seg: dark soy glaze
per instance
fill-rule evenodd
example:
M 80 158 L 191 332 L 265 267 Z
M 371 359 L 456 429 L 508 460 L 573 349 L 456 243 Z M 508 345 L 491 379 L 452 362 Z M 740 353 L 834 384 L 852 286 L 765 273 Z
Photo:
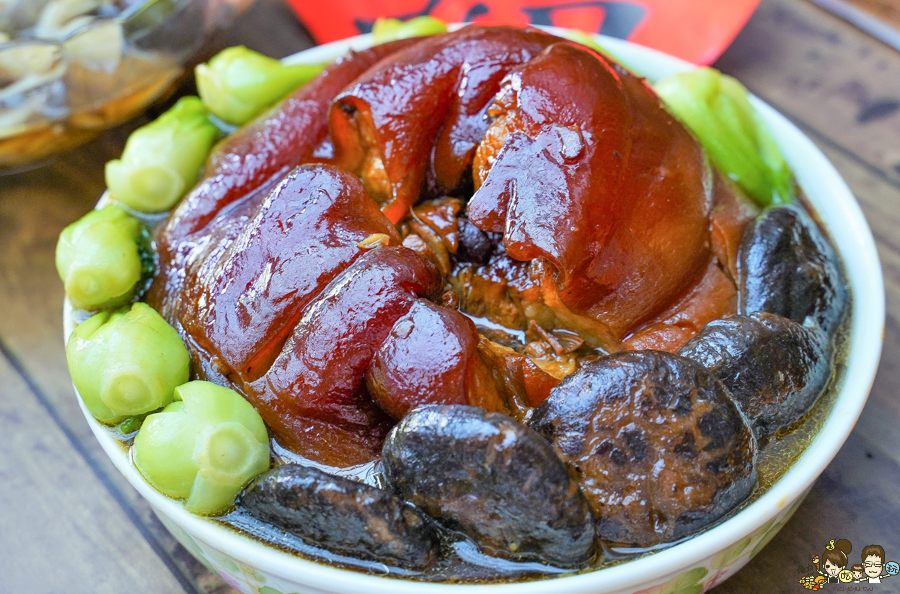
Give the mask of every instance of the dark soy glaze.
M 610 542 L 643 547 L 678 540 L 719 519 L 747 497 L 756 485 L 756 442 L 743 417 L 723 385 L 713 375 L 689 359 L 659 351 L 620 352 L 589 363 L 562 381 L 535 411 L 530 425 L 553 444 L 559 456 L 565 460 L 593 509 L 598 537 Z
M 311 159 L 317 147 L 328 138 L 327 114 L 336 95 L 346 86 L 380 60 L 405 47 L 417 43 L 416 39 L 405 39 L 377 46 L 339 58 L 314 79 L 300 88 L 276 106 L 218 144 L 208 159 L 202 180 L 176 208 L 166 223 L 159 242 L 160 257 L 170 257 L 169 250 L 175 248 L 190 234 L 200 231 L 228 205 L 243 198 L 273 178 L 278 178 L 296 166 Z
M 415 504 L 447 526 L 466 534 L 486 554 L 515 561 L 536 562 L 564 568 L 576 568 L 586 565 L 595 554 L 591 512 L 577 485 L 571 480 L 564 465 L 547 442 L 527 427 L 502 414 L 488 413 L 477 407 L 448 405 L 419 407 L 411 412 L 389 435 L 382 452 L 388 485 L 401 497 Z
M 559 38 L 538 30 L 507 27 L 482 27 L 472 26 L 450 34 L 428 38 L 380 63 L 368 71 L 338 96 L 330 114 L 330 124 L 335 150 L 335 163 L 360 175 L 367 189 L 384 207 L 385 214 L 395 223 L 406 216 L 410 207 L 418 200 L 428 177 L 434 192 L 453 192 L 460 184 L 471 163 L 475 148 L 482 138 L 489 124 L 485 111 L 499 88 L 501 80 L 510 69 L 529 60 Z
M 379 407 L 399 421 L 412 409 L 423 404 L 468 404 L 480 406 L 486 410 L 504 412 L 507 406 L 490 379 L 490 373 L 478 354 L 479 337 L 474 323 L 458 311 L 436 305 L 424 299 L 417 299 L 406 314 L 397 320 L 386 339 L 377 350 L 365 374 L 368 392 Z
M 757 439 L 763 439 L 799 420 L 809 411 L 827 387 L 833 375 L 833 346 L 822 330 L 806 328 L 795 322 L 774 314 L 757 312 L 745 317 L 740 315 L 711 322 L 700 333 L 681 348 L 677 353 L 704 366 L 727 387 L 746 416 Z
M 244 385 L 244 392 L 270 428 L 286 446 L 298 453 L 326 465 L 344 467 L 366 463 L 376 458 L 392 421 L 369 397 L 365 389 L 364 375 L 378 348 L 388 336 L 396 320 L 406 314 L 419 296 L 437 298 L 441 287 L 439 274 L 428 261 L 407 248 L 390 246 L 371 249 L 355 261 L 322 290 L 304 310 L 280 352 L 265 375 Z
M 776 206 L 768 209 L 746 230 L 740 251 L 738 265 L 740 295 L 737 313 L 744 314 L 761 311 L 777 314 L 802 324 L 815 323 L 832 337 L 848 309 L 849 295 L 837 257 L 831 245 L 808 215 L 798 206 Z
M 313 467 L 290 464 L 275 468 L 254 479 L 245 489 L 239 502 L 252 516 L 260 521 L 274 524 L 309 544 L 337 553 L 415 571 L 425 570 L 435 562 L 440 553 L 439 539 L 434 523 L 418 509 L 382 489 L 328 474 Z
M 476 191 L 466 208 L 470 222 L 484 231 L 501 233 L 508 256 L 518 261 L 545 259 L 554 271 L 544 283 L 554 288 L 563 307 L 607 327 L 609 336 L 600 339 L 606 348 L 613 346 L 631 329 L 660 313 L 699 280 L 712 257 L 710 250 L 711 183 L 703 151 L 691 135 L 664 110 L 656 96 L 639 79 L 579 46 L 560 41 L 509 75 L 488 112 L 495 118 L 478 150 L 474 163 Z
M 290 335 L 304 308 L 340 273 L 366 252 L 356 245 L 375 233 L 385 234 L 397 245 L 400 241 L 397 232 L 366 193 L 356 177 L 335 167 L 308 165 L 295 169 L 285 177 L 259 206 L 235 239 L 229 242 L 220 255 L 185 281 L 184 296 L 175 306 L 175 313 L 184 330 L 198 346 L 217 355 L 219 367 L 231 375 L 239 374 L 244 381 L 252 381 L 265 373 Z

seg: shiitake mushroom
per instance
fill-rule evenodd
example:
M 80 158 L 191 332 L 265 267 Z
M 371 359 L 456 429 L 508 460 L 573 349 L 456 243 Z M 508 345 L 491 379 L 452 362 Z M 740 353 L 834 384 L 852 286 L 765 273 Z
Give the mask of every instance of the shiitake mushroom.
M 433 522 L 414 506 L 401 500 L 386 490 L 327 473 L 314 467 L 288 463 L 268 471 L 252 481 L 241 495 L 240 504 L 257 520 L 277 527 L 299 538 L 308 544 L 340 554 L 412 570 L 425 570 L 439 557 L 439 537 Z
M 745 316 L 739 315 L 711 322 L 695 337 L 683 346 L 677 353 L 700 364 L 722 381 L 746 416 L 757 438 L 762 440 L 779 429 L 790 426 L 808 412 L 827 387 L 832 377 L 833 347 L 824 332 L 815 328 L 808 328 L 781 316 L 764 312 L 758 312 Z
M 659 351 L 621 352 L 584 364 L 581 369 L 564 379 L 535 411 L 530 425 L 551 442 L 578 481 L 596 519 L 596 535 L 609 542 L 643 547 L 674 541 L 687 536 L 721 518 L 750 494 L 756 484 L 755 459 L 757 444 L 745 420 L 722 383 L 708 371 L 685 357 Z
M 447 527 L 468 536 L 485 554 L 513 561 L 542 563 L 561 568 L 576 568 L 587 564 L 594 555 L 593 519 L 587 502 L 550 445 L 532 430 L 501 413 L 489 413 L 480 408 L 462 405 L 432 405 L 415 408 L 390 433 L 382 450 L 386 479 L 396 494 L 416 505 Z
M 746 315 L 758 311 L 774 313 L 804 325 L 815 325 L 833 337 L 845 314 L 849 303 L 849 295 L 839 262 L 832 246 L 809 216 L 800 207 L 784 205 L 769 208 L 752 223 L 745 232 L 738 258 L 739 296 L 738 313 Z

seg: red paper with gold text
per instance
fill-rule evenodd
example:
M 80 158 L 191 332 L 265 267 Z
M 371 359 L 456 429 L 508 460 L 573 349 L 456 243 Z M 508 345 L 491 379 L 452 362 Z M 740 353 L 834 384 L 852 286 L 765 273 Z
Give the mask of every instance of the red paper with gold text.
M 377 17 L 391 17 L 405 19 L 428 14 L 446 22 L 476 22 L 486 24 L 549 25 L 608 35 L 655 48 L 698 64 L 709 64 L 722 53 L 751 15 L 760 0 L 630 0 L 626 1 L 558 0 L 375 0 L 364 2 L 349 0 L 330 0 L 326 2 L 312 2 L 308 0 L 288 0 L 316 40 L 322 43 L 369 32 Z

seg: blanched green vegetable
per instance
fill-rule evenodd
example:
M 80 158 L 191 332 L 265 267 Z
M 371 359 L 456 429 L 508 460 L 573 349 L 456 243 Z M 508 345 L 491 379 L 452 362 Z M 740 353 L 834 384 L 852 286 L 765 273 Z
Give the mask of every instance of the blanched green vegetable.
M 625 59 L 617 55 L 608 48 L 601 46 L 596 40 L 595 36 L 580 30 L 574 29 L 565 29 L 561 31 L 561 36 L 591 49 L 629 70 L 634 71 L 634 69 L 629 67 Z
M 153 486 L 168 496 L 186 499 L 185 508 L 196 513 L 212 515 L 228 508 L 242 487 L 253 478 L 269 468 L 269 448 L 267 431 L 259 414 L 244 398 L 232 390 L 205 381 L 193 381 L 176 388 L 176 400 L 159 413 L 148 415 L 134 441 L 134 462 L 138 469 Z
M 404 22 L 398 19 L 382 18 L 377 19 L 373 26 L 372 30 L 375 46 L 391 41 L 402 39 L 440 34 L 447 32 L 446 24 L 439 20 L 429 16 L 419 16 Z
M 154 310 L 144 303 L 139 302 L 121 310 L 96 314 L 74 330 L 67 344 L 66 353 L 70 374 L 74 384 L 91 414 L 100 422 L 114 424 L 130 416 L 142 414 L 159 409 L 173 400 L 175 387 L 189 380 L 189 355 L 176 331 Z
M 566 29 L 562 31 L 562 36 L 576 42 L 602 54 L 607 55 L 606 50 L 596 42 L 593 36 L 583 31 L 575 29 Z
M 791 202 L 794 192 L 791 172 L 780 151 L 761 117 L 749 101 L 747 90 L 740 82 L 711 68 L 702 68 L 672 76 L 658 82 L 653 86 L 671 112 L 694 132 L 706 149 L 713 163 L 740 186 L 761 206 Z
M 284 65 L 279 61 L 250 50 L 242 46 L 226 48 L 212 58 L 209 63 L 198 65 L 195 70 L 196 83 L 202 101 L 211 112 L 225 122 L 237 125 L 246 123 L 292 91 L 304 84 L 320 73 L 325 66 L 304 64 Z
M 118 425 L 118 429 L 122 434 L 127 435 L 135 432 L 140 429 L 146 415 L 144 414 L 141 414 L 133 416 L 127 418 Z
M 117 206 L 112 205 L 93 211 L 66 227 L 60 235 L 56 249 L 56 267 L 72 306 L 80 309 L 95 310 L 120 306 L 129 302 L 135 293 L 143 271 L 141 244 L 146 232 L 142 223 Z
M 105 180 L 113 198 L 136 210 L 144 212 L 160 212 L 170 209 L 187 193 L 197 180 L 198 174 L 219 134 L 217 127 L 207 118 L 208 111 L 198 97 L 184 97 L 155 121 L 134 131 L 128 139 L 121 158 L 107 162 L 105 170 Z

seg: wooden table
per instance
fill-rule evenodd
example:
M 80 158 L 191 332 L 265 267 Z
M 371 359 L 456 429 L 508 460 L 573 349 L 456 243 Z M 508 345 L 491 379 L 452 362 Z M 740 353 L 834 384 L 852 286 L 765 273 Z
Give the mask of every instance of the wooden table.
M 61 228 L 90 210 L 103 190 L 103 164 L 120 153 L 126 136 L 141 120 L 121 127 L 39 169 L 0 179 L 0 469 L 0 592 L 40 594 L 113 593 L 224 593 L 233 591 L 180 547 L 106 458 L 84 422 L 71 387 L 62 347 L 61 308 L 63 292 L 54 268 L 54 247 Z M 754 17 L 716 66 L 744 81 L 751 90 L 790 118 L 816 142 L 842 173 L 861 203 L 878 242 L 887 285 L 888 311 L 883 360 L 869 401 L 853 434 L 789 523 L 757 558 L 715 592 L 798 592 L 799 566 L 808 565 L 810 553 L 820 554 L 829 539 L 848 538 L 857 548 L 873 542 L 884 546 L 890 559 L 900 560 L 900 364 L 900 54 L 804 0 L 763 0 Z M 273 0 L 259 0 L 227 37 L 279 57 L 311 45 L 285 7 Z M 875 590 L 900 592 L 900 585 L 889 581 Z

